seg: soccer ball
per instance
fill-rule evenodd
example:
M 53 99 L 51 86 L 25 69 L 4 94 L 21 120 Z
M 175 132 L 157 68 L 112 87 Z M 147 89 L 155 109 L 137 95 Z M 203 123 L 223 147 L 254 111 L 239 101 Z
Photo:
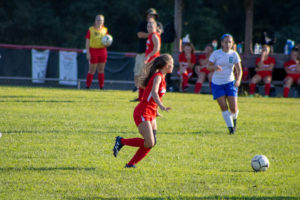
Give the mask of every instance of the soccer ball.
M 111 46 L 111 45 L 113 41 L 113 37 L 112 36 L 108 34 L 108 35 L 103 36 L 101 40 L 102 44 L 107 47 Z
M 269 166 L 269 161 L 266 156 L 262 155 L 257 155 L 253 157 L 251 161 L 251 165 L 254 171 L 258 172 L 259 171 L 265 171 L 269 168 L 270 164 Z

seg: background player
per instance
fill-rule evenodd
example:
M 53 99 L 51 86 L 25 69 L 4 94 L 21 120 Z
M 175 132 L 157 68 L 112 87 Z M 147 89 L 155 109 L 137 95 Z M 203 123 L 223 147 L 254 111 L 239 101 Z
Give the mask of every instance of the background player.
M 288 61 L 284 64 L 284 68 L 287 74 L 284 81 L 285 82 L 284 87 L 284 92 L 283 96 L 286 97 L 288 97 L 291 85 L 294 83 L 298 85 L 300 85 L 300 70 L 298 54 L 298 49 L 293 49 L 291 52 L 290 56 L 290 60 Z
M 213 52 L 209 59 L 208 69 L 215 72 L 213 73 L 211 86 L 214 100 L 217 100 L 222 112 L 223 117 L 227 125 L 230 134 L 234 134 L 236 129 L 236 124 L 238 113 L 237 95 L 239 86 L 241 81 L 241 60 L 237 52 L 232 50 L 233 41 L 233 37 L 229 34 L 224 34 L 221 38 L 221 43 L 222 49 L 217 50 Z M 233 73 L 234 68 L 236 70 L 237 78 L 235 80 Z M 231 112 L 228 111 L 227 101 L 228 101 L 229 107 Z
M 270 51 L 270 47 L 267 45 L 263 45 L 261 57 L 259 57 L 256 59 L 256 63 L 257 67 L 255 69 L 256 73 L 257 72 L 252 78 L 250 84 L 250 89 L 249 93 L 251 98 L 254 95 L 256 87 L 256 84 L 262 80 L 264 81 L 265 85 L 265 97 L 268 97 L 270 93 L 271 84 L 272 78 L 272 71 L 275 65 L 275 60 L 273 57 L 269 56 Z
M 95 17 L 95 21 L 94 26 L 91 26 L 88 31 L 86 35 L 86 49 L 87 53 L 86 55 L 87 59 L 89 62 L 89 70 L 87 75 L 86 84 L 86 88 L 90 88 L 93 78 L 97 68 L 98 74 L 99 88 L 103 90 L 104 84 L 104 71 L 105 65 L 107 61 L 107 51 L 106 47 L 102 44 L 101 40 L 104 35 L 108 34 L 108 30 L 107 29 L 104 25 L 104 16 L 102 15 L 98 15 Z
M 162 102 L 162 96 L 166 93 L 166 88 L 165 75 L 168 73 L 172 73 L 173 67 L 173 61 L 172 57 L 168 54 L 163 54 L 155 59 L 154 61 L 147 64 L 146 69 L 146 73 L 144 78 L 142 78 L 142 84 L 145 88 L 144 96 L 142 100 L 136 107 L 133 115 L 135 123 L 139 131 L 143 138 L 135 138 L 125 139 L 119 136 L 116 137 L 115 144 L 113 150 L 115 158 L 116 157 L 121 148 L 125 145 L 135 147 L 139 147 L 137 152 L 125 167 L 128 168 L 135 167 L 135 163 L 136 164 L 146 156 L 151 149 L 156 143 L 156 139 L 157 123 L 156 125 L 157 107 L 158 107 L 163 111 L 167 111 L 171 109 L 170 107 L 165 107 Z
M 211 81 L 213 73 L 207 69 L 208 61 L 208 60 L 210 56 L 214 50 L 214 48 L 211 44 L 207 44 L 204 50 L 204 54 L 200 55 L 198 59 L 199 65 L 196 66 L 195 69 L 197 76 L 198 76 L 197 79 L 195 87 L 195 93 L 199 93 L 202 87 L 203 81 L 204 83 L 206 76 L 208 79 L 210 87 L 211 85 Z

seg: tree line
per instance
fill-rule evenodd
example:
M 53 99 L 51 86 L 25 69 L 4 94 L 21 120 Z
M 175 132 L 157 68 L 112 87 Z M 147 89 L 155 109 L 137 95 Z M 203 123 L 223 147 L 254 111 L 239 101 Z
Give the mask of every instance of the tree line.
M 105 24 L 114 38 L 114 43 L 109 50 L 116 51 L 126 51 L 135 52 L 137 44 L 136 32 L 136 28 L 139 22 L 144 18 L 144 14 L 147 9 L 151 7 L 155 8 L 159 14 L 159 21 L 165 24 L 173 20 L 174 12 L 174 0 L 135 0 L 131 1 L 125 0 L 35 0 L 2 0 L 0 3 L 0 43 L 35 45 L 45 45 L 72 48 L 84 48 L 85 40 L 85 35 L 88 29 L 93 23 L 95 15 L 102 14 L 105 16 Z M 242 42 L 244 38 L 245 11 L 243 1 L 239 0 L 184 0 L 183 7 L 182 30 L 182 35 L 189 34 L 192 41 L 195 45 L 197 49 L 203 49 L 205 45 L 215 39 L 218 39 L 224 33 L 231 33 L 234 37 L 237 43 Z M 275 52 L 282 52 L 286 39 L 294 39 L 296 43 L 300 43 L 300 0 L 254 0 L 253 43 L 261 43 L 263 32 L 267 32 L 270 37 L 276 37 Z

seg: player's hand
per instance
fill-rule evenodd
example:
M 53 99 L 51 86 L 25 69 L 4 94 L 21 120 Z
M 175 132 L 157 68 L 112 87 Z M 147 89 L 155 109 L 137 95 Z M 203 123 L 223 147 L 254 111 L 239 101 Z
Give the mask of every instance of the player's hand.
M 222 67 L 219 65 L 217 65 L 213 68 L 215 68 L 215 71 L 220 72 L 222 71 Z
M 167 111 L 167 113 L 170 109 L 171 111 L 171 107 L 166 107 L 162 105 L 159 106 L 162 111 Z
M 236 80 L 235 84 L 236 85 L 234 86 L 238 88 L 240 85 L 240 80 Z
M 87 52 L 86 57 L 89 62 L 91 58 L 91 57 L 90 53 Z

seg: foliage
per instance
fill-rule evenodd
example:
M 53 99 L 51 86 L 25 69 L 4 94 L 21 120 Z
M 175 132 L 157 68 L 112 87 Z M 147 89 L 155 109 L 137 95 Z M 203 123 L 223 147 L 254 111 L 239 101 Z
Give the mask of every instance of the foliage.
M 88 27 L 92 25 L 95 15 L 101 13 L 105 15 L 106 25 L 113 36 L 115 41 L 109 50 L 124 51 L 135 51 L 137 43 L 136 32 L 137 24 L 141 21 L 146 10 L 151 7 L 156 8 L 160 16 L 159 21 L 166 23 L 173 19 L 174 4 L 174 0 L 136 0 L 132 1 L 124 0 L 113 1 L 107 0 L 74 0 L 76 1 L 68 0 L 1 0 L 0 5 L 0 43 L 24 44 L 39 45 L 47 45 L 74 48 L 84 48 L 84 38 L 87 31 Z M 184 0 L 183 7 L 183 35 L 189 33 L 197 49 L 203 49 L 205 44 L 209 43 L 214 39 L 218 39 L 223 33 L 227 32 L 232 33 L 238 43 L 244 40 L 244 29 L 245 14 L 242 0 L 214 0 L 210 1 L 198 0 Z M 260 42 L 264 31 L 276 36 L 278 42 L 275 46 L 275 50 L 282 52 L 282 48 L 287 38 L 296 40 L 296 43 L 300 43 L 299 33 L 300 29 L 299 21 L 300 19 L 300 4 L 298 0 L 266 0 L 264 1 L 254 1 L 254 30 L 253 35 L 254 42 Z
M 238 129 L 236 135 L 229 135 L 216 102 L 212 100 L 211 95 L 168 93 L 164 98 L 165 105 L 171 106 L 172 110 L 158 119 L 158 142 L 146 158 L 139 163 L 137 169 L 123 169 L 137 149 L 125 146 L 116 158 L 111 154 L 115 136 L 120 135 L 124 137 L 140 137 L 132 119 L 132 113 L 136 103 L 128 102 L 137 95 L 129 91 L 52 89 L 1 86 L 0 91 L 0 130 L 3 134 L 0 140 L 0 199 L 171 199 L 260 199 L 300 199 L 299 151 L 300 131 L 299 123 L 300 115 L 296 111 L 300 110 L 299 99 L 268 98 L 239 98 L 240 115 L 238 121 Z M 253 173 L 250 163 L 251 159 L 255 154 L 264 154 L 270 159 L 270 169 L 262 173 Z

